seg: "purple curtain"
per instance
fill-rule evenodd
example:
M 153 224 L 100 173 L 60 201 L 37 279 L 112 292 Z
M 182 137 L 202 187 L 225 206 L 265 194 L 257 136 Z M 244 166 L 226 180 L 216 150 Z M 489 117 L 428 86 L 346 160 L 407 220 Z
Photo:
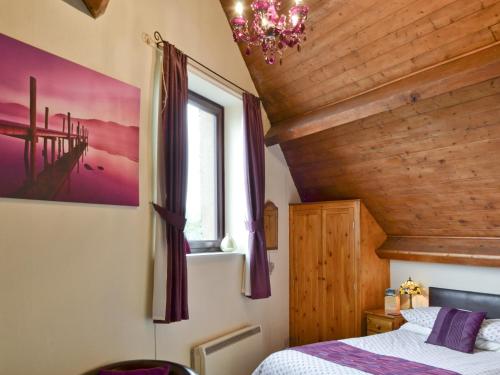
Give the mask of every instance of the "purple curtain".
M 154 208 L 166 223 L 167 257 L 166 288 L 166 311 L 164 320 L 155 320 L 159 323 L 169 323 L 189 319 L 187 295 L 187 273 L 186 254 L 189 250 L 189 245 L 184 236 L 187 182 L 187 115 L 188 93 L 187 56 L 170 44 L 165 43 L 163 54 L 163 75 L 161 113 L 161 138 L 159 142 L 164 151 L 163 155 L 165 194 L 166 198 L 163 207 L 153 203 Z
M 248 257 L 249 265 L 248 269 L 250 273 L 250 292 L 249 297 L 255 299 L 261 299 L 271 296 L 271 290 L 265 242 L 265 236 L 263 220 L 264 216 L 265 194 L 265 168 L 264 139 L 262 118 L 259 99 L 248 93 L 243 93 L 244 115 L 244 132 L 245 156 L 246 160 L 245 173 L 247 192 L 248 217 L 247 228 L 249 232 Z

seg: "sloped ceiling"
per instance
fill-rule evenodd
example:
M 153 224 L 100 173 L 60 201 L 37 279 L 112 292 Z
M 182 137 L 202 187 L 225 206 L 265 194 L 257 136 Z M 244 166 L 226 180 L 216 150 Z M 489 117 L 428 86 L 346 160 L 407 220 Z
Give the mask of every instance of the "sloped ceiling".
M 394 110 L 285 143 L 282 147 L 303 201 L 356 198 L 362 198 L 388 235 L 491 236 L 500 236 L 500 79 L 493 79 Z
M 356 95 L 440 62 L 493 43 L 500 34 L 500 4 L 495 0 L 341 0 L 303 0 L 311 8 L 308 39 L 301 52 L 287 51 L 283 60 L 283 65 L 267 66 L 257 49 L 249 56 L 244 57 L 260 95 L 264 100 L 265 109 L 273 124 L 289 119 Z M 233 17 L 235 0 L 220 0 L 229 18 Z M 283 1 L 283 9 L 288 9 L 292 0 Z M 245 0 L 247 13 L 252 0 Z
M 267 66 L 258 50 L 244 57 L 273 126 L 266 136 L 267 145 L 280 143 L 303 201 L 362 198 L 379 223 L 390 236 L 500 237 L 500 0 L 304 0 L 311 8 L 309 24 L 312 29 L 301 51 L 286 51 L 282 65 Z M 234 1 L 220 0 L 229 19 L 233 16 Z M 284 9 L 292 2 L 284 1 Z
M 84 3 L 91 14 L 94 18 L 96 18 L 104 14 L 108 5 L 109 1 L 110 0 L 83 0 Z

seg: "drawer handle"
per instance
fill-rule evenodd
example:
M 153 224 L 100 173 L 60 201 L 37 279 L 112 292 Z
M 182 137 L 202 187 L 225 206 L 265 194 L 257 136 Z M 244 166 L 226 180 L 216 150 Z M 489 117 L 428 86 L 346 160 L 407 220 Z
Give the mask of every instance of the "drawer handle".
M 381 330 L 382 327 L 379 325 L 376 326 L 377 330 Z

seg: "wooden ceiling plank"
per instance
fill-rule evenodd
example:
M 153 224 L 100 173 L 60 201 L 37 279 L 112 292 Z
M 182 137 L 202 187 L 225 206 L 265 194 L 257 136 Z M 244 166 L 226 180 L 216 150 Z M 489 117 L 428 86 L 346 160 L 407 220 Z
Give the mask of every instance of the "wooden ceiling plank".
M 497 24 L 492 26 L 491 25 L 490 29 L 492 33 L 496 40 L 500 40 L 500 23 Z
M 498 267 L 500 266 L 500 238 L 469 238 L 423 237 L 397 237 L 389 236 L 383 245 L 376 251 L 379 257 L 386 259 L 443 263 Z
M 398 77 L 410 74 L 419 68 L 421 69 L 431 65 L 431 61 L 444 61 L 467 52 L 471 48 L 476 49 L 493 44 L 495 41 L 486 28 L 479 32 L 465 37 L 449 45 L 442 46 L 431 52 L 422 54 L 400 64 L 389 68 L 349 85 L 343 87 L 336 90 L 336 94 L 332 99 L 352 96 L 354 94 L 366 91 L 373 87 L 379 86 L 390 80 L 397 79 Z M 438 58 L 439 54 L 443 58 Z M 453 51 L 448 54 L 447 51 Z M 424 62 L 425 59 L 429 62 Z
M 472 215 L 477 219 L 473 226 L 487 229 L 491 223 L 485 224 L 482 219 L 477 217 L 476 212 L 486 213 L 500 218 L 498 210 L 493 210 L 491 206 L 495 206 L 498 201 L 498 192 L 490 187 L 479 187 L 476 181 L 471 190 L 449 188 L 444 184 L 438 184 L 440 191 L 432 190 L 430 185 L 420 187 L 419 191 L 415 190 L 412 195 L 395 188 L 390 190 L 379 190 L 378 194 L 371 194 L 367 198 L 371 205 L 376 204 L 379 212 L 383 212 L 387 220 L 395 222 L 412 217 L 418 212 L 418 216 L 430 219 L 432 225 L 426 222 L 426 227 L 434 227 L 439 228 L 434 221 L 449 219 L 448 215 L 459 215 L 463 216 Z M 327 191 L 326 189 L 342 196 L 352 198 L 353 195 L 366 198 L 363 189 L 355 189 L 347 191 L 341 185 L 337 186 L 320 187 L 308 190 Z M 394 204 L 387 205 L 388 196 L 396 195 Z M 460 184 L 460 182 L 453 181 L 454 184 Z M 467 210 L 461 209 L 467 206 Z
M 377 162 L 380 171 L 391 171 L 390 179 L 380 184 L 380 174 L 375 174 L 367 179 L 357 180 L 353 181 L 351 176 L 346 173 L 342 173 L 339 177 L 330 177 L 325 180 L 325 183 L 334 184 L 348 187 L 350 192 L 355 193 L 354 187 L 361 186 L 368 191 L 374 192 L 379 191 L 383 191 L 391 193 L 394 189 L 393 186 L 403 189 L 408 189 L 408 186 L 417 186 L 422 183 L 430 186 L 434 185 L 434 194 L 437 194 L 446 188 L 446 184 L 450 184 L 450 175 L 460 173 L 460 170 L 454 167 L 446 169 L 437 169 L 431 170 L 431 173 L 438 173 L 448 177 L 439 181 L 434 178 L 425 176 L 421 180 L 409 181 L 400 177 L 406 173 L 405 169 L 401 170 L 395 169 L 392 163 L 388 168 Z M 491 177 L 495 175 L 500 179 L 500 172 L 495 159 L 486 159 L 482 156 L 493 154 L 498 150 L 500 145 L 494 143 L 489 147 L 484 147 L 480 145 L 476 147 L 477 152 L 468 152 L 464 154 L 459 150 L 455 152 L 453 158 L 459 157 L 465 160 L 458 166 L 468 172 L 475 169 L 480 172 L 475 175 L 471 174 L 468 176 L 478 179 L 477 187 L 473 190 L 477 191 L 481 189 L 485 179 L 481 177 L 481 173 Z M 432 163 L 439 165 L 442 149 L 437 151 L 436 157 L 427 163 L 432 166 Z M 369 168 L 367 165 L 365 168 L 358 171 L 350 169 L 356 177 L 358 175 L 365 176 Z M 317 181 L 316 187 L 321 182 L 316 179 L 309 173 L 306 178 L 310 181 Z M 304 183 L 298 180 L 296 174 L 293 178 L 303 190 L 304 188 Z M 415 160 L 417 166 L 425 162 Z M 323 172 L 327 170 L 321 162 Z M 438 187 L 437 183 L 442 183 L 444 187 Z M 458 178 L 463 182 L 463 177 L 459 175 Z M 470 189 L 473 183 L 471 180 L 468 189 Z M 346 165 L 340 159 L 340 165 Z M 294 175 L 294 170 L 292 167 L 292 175 Z M 394 197 L 389 202 L 393 203 Z M 457 189 L 456 185 L 451 188 Z M 491 138 L 496 138 L 493 134 Z M 375 183 L 371 186 L 371 181 Z M 476 163 L 474 160 L 480 160 Z M 337 197 L 328 197 L 331 198 L 339 198 Z M 453 119 L 449 120 L 453 123 Z M 388 173 L 384 172 L 385 176 Z
M 265 63 L 261 53 L 258 51 L 247 57 L 244 52 L 245 47 L 241 45 L 240 47 L 253 80 L 257 87 L 260 95 L 264 99 L 263 105 L 271 120 L 274 109 L 272 98 L 278 92 L 274 90 L 268 91 L 266 87 L 271 87 L 265 81 L 278 77 L 286 77 L 286 70 L 290 67 L 296 67 L 295 63 L 288 59 L 296 55 L 300 55 L 300 58 L 307 59 L 307 56 L 318 56 L 314 49 L 303 48 L 301 53 L 293 52 L 287 52 L 282 66 L 276 65 L 270 66 Z M 308 34 L 307 46 L 314 46 L 323 39 L 335 39 L 335 35 L 342 34 L 340 39 L 344 39 L 355 30 L 351 28 L 347 29 L 353 22 L 359 27 L 359 19 L 358 14 L 371 7 L 377 8 L 377 2 L 380 0 L 367 0 L 359 4 L 354 3 L 351 1 L 341 7 L 336 12 L 331 12 L 330 16 L 320 22 L 324 25 L 334 25 L 329 28 L 317 28 Z M 408 0 L 397 0 L 400 1 L 410 1 Z M 269 73 L 269 77 L 264 76 Z
M 383 192 L 385 204 L 397 206 L 403 202 L 407 195 L 408 186 L 418 186 L 424 189 L 433 189 L 432 194 L 422 194 L 428 205 L 422 209 L 422 216 L 428 211 L 433 217 L 436 211 L 432 210 L 429 199 L 433 199 L 433 195 L 445 194 L 447 203 L 446 210 L 454 202 L 453 197 L 463 195 L 464 199 L 476 198 L 469 202 L 473 207 L 480 208 L 480 198 L 484 188 L 477 181 L 473 189 L 467 188 L 453 189 L 445 184 L 452 184 L 456 186 L 467 186 L 462 182 L 467 178 L 472 184 L 472 180 L 481 181 L 485 179 L 500 177 L 500 172 L 497 166 L 490 162 L 482 162 L 473 174 L 470 169 L 476 167 L 470 163 L 456 168 L 450 167 L 441 169 L 438 163 L 427 167 L 428 172 L 419 174 L 421 170 L 407 169 L 399 167 L 392 168 L 390 175 L 384 168 L 381 173 L 368 178 L 362 178 L 353 174 L 341 176 L 335 180 L 326 181 L 319 178 L 317 183 L 306 185 L 300 177 L 295 176 L 300 182 L 301 190 L 321 189 L 320 190 L 345 186 L 351 197 L 357 197 L 352 186 L 362 186 L 361 190 L 366 193 L 358 197 L 370 200 L 376 199 L 375 191 Z M 488 188 L 494 198 L 493 202 L 498 202 L 499 198 L 498 190 L 493 192 Z M 418 209 L 416 196 L 413 194 L 415 201 L 409 202 Z M 322 199 L 338 199 L 341 197 L 324 197 Z M 435 174 L 441 174 L 448 177 L 436 177 Z M 404 185 L 406 189 L 400 186 Z M 455 163 L 455 167 L 459 164 Z
M 364 62 L 339 74 L 332 69 L 321 71 L 319 77 L 312 79 L 316 86 L 307 87 L 300 93 L 295 94 L 287 89 L 279 89 L 285 92 L 290 92 L 290 99 L 283 103 L 287 106 L 281 109 L 284 113 L 288 113 L 290 108 L 296 108 L 295 113 L 301 109 L 308 108 L 316 108 L 322 104 L 335 101 L 339 97 L 337 91 L 350 85 L 354 86 L 355 91 L 344 95 L 361 93 L 363 89 L 356 83 L 364 79 L 370 79 L 368 87 L 373 87 L 429 66 L 429 62 L 419 66 L 418 61 L 422 63 L 423 59 L 416 61 L 414 59 L 431 52 L 453 42 L 465 41 L 464 45 L 466 53 L 471 50 L 468 35 L 481 32 L 481 30 L 486 29 L 490 38 L 489 26 L 500 22 L 500 2 L 491 7 L 466 18 L 460 22 L 456 22 L 399 47 L 387 53 L 382 54 L 372 59 L 360 59 Z M 391 75 L 381 74 L 382 82 L 376 82 L 369 77 L 380 72 L 382 67 L 398 67 L 406 61 L 410 67 L 410 71 L 404 70 L 397 70 Z M 463 52 L 456 48 L 450 58 L 455 57 Z M 304 87 L 295 82 L 295 87 Z M 436 60 L 431 63 L 435 63 L 443 60 Z
M 445 61 L 466 53 L 472 49 L 479 49 L 486 46 L 496 43 L 489 29 L 486 28 L 476 33 L 464 37 L 447 45 L 441 46 L 432 51 L 426 52 L 402 63 L 388 68 L 358 81 L 333 90 L 331 95 L 324 95 L 316 99 L 312 102 L 306 101 L 305 106 L 310 107 L 316 106 L 324 102 L 326 97 L 331 102 L 346 97 L 358 94 L 377 86 L 383 85 L 385 82 L 396 79 L 399 77 L 411 74 L 416 70 L 423 69 L 436 61 Z M 285 112 L 291 115 L 300 113 L 300 108 Z
M 325 135 L 328 135 L 332 132 L 335 132 L 335 135 L 332 133 L 332 136 L 336 136 L 343 135 L 346 133 L 356 132 L 366 128 L 376 127 L 386 123 L 403 119 L 410 116 L 404 111 L 410 111 L 407 105 L 396 109 L 380 113 L 375 116 L 366 117 L 354 121 L 350 124 L 357 126 L 342 126 L 329 128 L 327 131 L 311 134 L 306 138 L 299 138 L 295 139 L 291 142 L 283 143 L 281 147 L 285 149 L 290 146 L 293 148 L 303 143 L 308 145 L 313 140 L 318 141 L 324 139 Z M 427 100 L 423 100 L 415 102 L 414 106 L 424 102 L 427 103 Z
M 437 198 L 437 194 L 422 194 L 422 203 L 416 202 L 409 208 L 403 206 L 399 209 L 389 210 L 375 208 L 372 206 L 386 204 L 387 197 L 365 197 L 361 195 L 345 194 L 340 194 L 336 191 L 329 195 L 325 189 L 317 189 L 318 194 L 315 198 L 310 192 L 306 192 L 306 197 L 311 199 L 304 200 L 304 202 L 315 201 L 320 197 L 326 197 L 326 199 L 350 199 L 357 196 L 368 202 L 375 215 L 381 217 L 383 225 L 390 234 L 407 235 L 428 235 L 432 234 L 470 236 L 500 236 L 500 215 L 492 209 L 488 210 L 480 210 L 474 209 L 475 205 L 471 203 L 466 204 L 462 207 L 453 207 L 453 211 L 446 210 L 447 206 L 445 199 L 441 200 L 441 204 L 430 207 L 428 203 Z M 403 204 L 405 197 L 401 195 L 393 203 L 393 207 L 397 207 Z M 448 202 L 452 199 L 460 199 L 460 197 L 453 194 L 447 194 Z M 485 205 L 495 205 L 497 198 L 493 198 Z
M 311 156 L 323 158 L 324 152 L 332 152 L 336 147 L 351 146 L 353 142 L 360 142 L 366 139 L 373 140 L 373 135 L 366 130 L 376 127 L 379 133 L 385 133 L 392 136 L 401 132 L 411 134 L 412 129 L 426 124 L 429 120 L 439 122 L 456 117 L 469 117 L 486 111 L 490 111 L 500 106 L 500 77 L 492 80 L 458 90 L 436 97 L 418 102 L 413 105 L 402 107 L 392 112 L 392 117 L 386 113 L 372 117 L 372 122 L 357 121 L 351 124 L 333 128 L 323 132 L 289 142 L 283 144 L 283 149 L 287 154 L 288 160 L 295 166 L 299 166 L 308 162 L 306 157 Z
M 423 217 L 423 219 L 429 218 L 434 220 L 435 218 L 432 212 L 439 211 L 442 217 L 448 219 L 448 215 L 455 215 L 459 212 L 462 218 L 466 211 L 465 215 L 474 215 L 476 218 L 478 213 L 488 215 L 492 214 L 491 210 L 477 207 L 486 207 L 491 204 L 491 201 L 496 199 L 496 193 L 490 189 L 489 196 L 486 188 L 479 191 L 481 194 L 475 202 L 470 201 L 470 195 L 463 191 L 455 192 L 446 191 L 446 194 L 437 194 L 434 192 L 427 192 L 415 194 L 407 194 L 399 196 L 400 200 L 412 200 L 411 206 L 400 205 L 398 210 L 386 210 L 389 212 L 406 212 L 414 216 L 413 210 L 420 210 L 426 207 L 430 213 Z M 455 199 L 459 203 L 449 206 L 450 198 Z M 493 214 L 498 218 L 498 212 Z M 398 219 L 401 219 L 405 216 L 402 216 Z M 485 195 L 483 198 L 483 192 Z
M 496 137 L 500 137 L 500 128 L 498 124 L 500 116 L 500 109 L 480 113 L 481 119 L 480 123 L 475 123 L 471 115 L 450 118 L 439 121 L 426 120 L 420 127 L 417 120 L 410 122 L 416 131 L 408 131 L 405 125 L 391 132 L 391 127 L 382 135 L 378 136 L 365 132 L 364 136 L 369 139 L 360 139 L 356 141 L 356 147 L 352 148 L 352 143 L 345 145 L 333 145 L 329 150 L 328 147 L 317 149 L 316 153 L 312 152 L 304 153 L 301 160 L 299 154 L 287 153 L 287 159 L 297 173 L 303 173 L 307 174 L 309 170 L 320 164 L 326 168 L 335 165 L 340 166 L 344 160 L 351 166 L 368 161 L 376 162 L 378 159 L 399 156 L 410 157 L 414 152 L 432 150 L 438 147 L 443 148 L 449 145 L 458 145 Z M 453 127 L 445 127 L 453 121 Z M 344 173 L 338 166 L 338 174 Z
M 96 18 L 104 14 L 109 3 L 109 0 L 82 0 L 86 6 L 93 17 Z
M 272 127 L 266 135 L 266 142 L 268 146 L 298 138 L 374 115 L 381 112 L 395 109 L 409 103 L 431 97 L 494 78 L 500 75 L 500 46 L 495 46 L 419 73 L 349 100 L 319 110 L 292 120 L 280 125 Z
M 280 77 L 291 77 L 295 79 L 306 77 L 315 70 L 334 62 L 338 59 L 365 46 L 397 29 L 407 18 L 399 17 L 399 13 L 405 9 L 412 9 L 413 0 L 400 0 L 390 3 L 381 4 L 375 1 L 365 4 L 360 8 L 353 2 L 351 6 L 352 17 L 345 17 L 344 12 L 335 19 L 330 20 L 322 35 L 316 30 L 304 47 L 300 54 L 291 54 L 284 59 L 282 66 L 278 67 L 279 74 L 269 69 L 263 70 L 259 76 L 263 83 L 271 87 L 277 88 L 282 86 Z M 380 22 L 387 22 L 384 28 L 380 28 Z M 288 74 L 293 69 L 292 77 Z M 444 0 L 448 2 L 457 0 Z M 300 66 L 295 65 L 300 61 Z
M 462 236 L 500 236 L 500 217 L 496 214 L 491 215 L 487 213 L 480 215 L 473 211 L 468 212 L 462 215 L 456 211 L 451 215 L 447 215 L 438 208 L 432 210 L 440 215 L 421 215 L 420 213 L 431 210 L 428 206 L 424 208 L 420 207 L 417 211 L 404 210 L 387 213 L 372 207 L 377 202 L 373 199 L 363 199 L 371 205 L 370 210 L 374 212 L 374 215 L 381 217 L 381 224 L 389 234 L 396 235 L 428 235 L 447 236 L 451 235 Z M 316 201 L 318 196 L 329 196 L 322 190 L 317 197 L 310 201 Z M 351 199 L 353 195 L 347 195 L 338 199 Z M 336 194 L 331 194 L 328 199 L 339 196 Z M 432 200 L 433 196 L 426 196 L 427 200 Z M 400 199 L 393 205 L 401 204 Z M 386 200 L 380 200 L 382 204 Z M 361 195 L 355 196 L 363 198 Z M 393 220 L 389 218 L 398 218 Z
M 437 135 L 432 132 L 447 132 L 446 124 L 453 123 L 455 129 L 459 129 L 462 124 L 470 129 L 477 127 L 486 127 L 487 124 L 495 122 L 500 110 L 500 92 L 496 94 L 473 100 L 469 102 L 463 102 L 464 110 L 458 104 L 418 115 L 399 119 L 385 123 L 379 123 L 376 127 L 366 128 L 360 128 L 356 131 L 339 135 L 334 132 L 324 133 L 324 139 L 311 141 L 310 143 L 303 143 L 298 147 L 291 147 L 286 150 L 288 159 L 296 167 L 306 167 L 312 162 L 327 161 L 331 159 L 328 154 L 332 154 L 351 153 L 358 154 L 371 151 L 378 151 L 376 145 L 385 149 L 386 142 L 399 142 L 428 133 L 429 137 Z M 356 143 L 356 148 L 351 147 Z M 469 112 L 465 108 L 470 108 Z M 349 127 L 355 128 L 350 124 Z
M 486 230 L 496 227 L 496 237 L 500 231 L 500 226 L 498 222 L 500 215 L 498 210 L 494 210 L 498 201 L 498 193 L 491 188 L 485 189 L 480 188 L 472 195 L 467 191 L 454 191 L 445 188 L 438 193 L 434 192 L 421 192 L 413 194 L 398 194 L 395 202 L 391 205 L 387 206 L 387 195 L 397 194 L 399 191 L 389 191 L 375 195 L 365 196 L 362 191 L 351 190 L 347 191 L 340 186 L 330 186 L 326 188 L 316 188 L 306 190 L 310 192 L 317 191 L 323 193 L 327 191 L 332 193 L 326 197 L 319 200 L 344 199 L 350 199 L 354 197 L 359 197 L 369 202 L 370 206 L 376 206 L 376 212 L 383 213 L 384 219 L 396 226 L 399 221 L 409 220 L 429 220 L 433 225 L 426 224 L 425 230 L 432 228 L 441 228 L 436 222 L 450 220 L 450 217 L 457 216 L 461 218 L 476 219 L 468 223 L 470 229 L 481 229 Z M 484 219 L 486 216 L 495 218 L 497 224 L 490 222 L 485 225 Z M 450 206 L 452 200 L 462 203 Z M 422 223 L 415 222 L 415 228 Z M 455 223 L 450 223 L 446 226 L 447 228 Z M 483 217 L 478 216 L 479 212 Z
M 333 38 L 324 38 L 328 45 L 323 46 L 319 43 L 314 43 L 313 47 L 305 46 L 304 50 L 317 51 L 314 55 L 310 56 L 311 60 L 306 60 L 303 55 L 298 66 L 293 67 L 293 75 L 287 74 L 286 69 L 280 69 L 280 75 L 272 74 L 268 71 L 269 76 L 263 76 L 266 85 L 291 96 L 297 87 L 297 82 L 308 81 L 315 86 L 323 79 L 322 75 L 324 71 L 323 67 L 328 66 L 327 73 L 332 76 L 342 73 L 347 69 L 355 67 L 366 61 L 398 47 L 427 34 L 435 32 L 436 28 L 429 18 L 429 14 L 438 11 L 451 22 L 450 15 L 466 13 L 461 3 L 459 7 L 456 0 L 450 0 L 451 6 L 446 6 L 440 2 L 425 2 L 419 1 L 419 8 L 412 4 L 402 9 L 403 12 L 409 10 L 416 12 L 411 14 L 414 18 L 401 17 L 399 13 L 387 15 L 388 19 L 377 20 L 376 18 L 365 28 L 355 32 L 352 37 L 348 38 L 344 41 Z M 279 85 L 275 80 L 290 76 L 294 79 L 282 80 L 285 84 Z M 480 9 L 480 0 L 472 1 L 475 6 L 474 10 Z M 385 3 L 389 10 L 393 9 L 391 3 Z M 300 90 L 307 88 L 301 84 Z M 385 27 L 380 27 L 382 21 Z
M 474 202 L 469 200 L 470 196 L 465 192 L 457 192 L 445 191 L 439 194 L 426 192 L 413 195 L 402 195 L 398 196 L 397 206 L 393 204 L 394 209 L 388 209 L 384 206 L 376 210 L 383 212 L 383 216 L 390 221 L 392 217 L 395 225 L 399 221 L 410 220 L 415 219 L 415 215 L 419 216 L 416 220 L 431 220 L 435 228 L 440 228 L 437 224 L 437 220 L 450 220 L 450 217 L 458 216 L 463 222 L 465 218 L 472 219 L 468 229 L 489 229 L 484 224 L 483 220 L 478 220 L 478 215 L 494 217 L 498 228 L 498 224 L 500 224 L 500 215 L 492 210 L 478 207 L 488 207 L 492 205 L 492 202 L 496 202 L 497 196 L 495 192 L 491 192 L 488 198 L 484 198 L 478 197 Z M 363 197 L 362 195 L 354 195 L 352 191 L 347 193 L 340 189 L 334 189 L 336 199 L 349 199 L 356 196 Z M 371 196 L 367 198 L 371 205 L 380 201 L 382 205 L 387 200 L 387 196 Z M 456 204 L 453 206 L 449 207 L 450 199 L 461 200 L 461 204 Z M 405 201 L 411 200 L 411 206 L 404 206 Z M 487 193 L 487 190 L 480 190 L 477 194 Z M 439 212 L 439 216 L 435 216 L 435 212 Z M 492 222 L 487 225 L 491 226 Z
M 309 172 L 292 167 L 295 177 L 301 179 L 300 186 L 306 188 L 311 186 L 322 187 L 347 179 L 358 184 L 362 184 L 368 189 L 381 181 L 399 178 L 401 183 L 407 182 L 406 188 L 415 184 L 429 183 L 433 184 L 458 179 L 488 176 L 500 171 L 500 163 L 496 160 L 491 160 L 483 156 L 487 154 L 494 154 L 500 147 L 500 124 L 496 123 L 489 132 L 495 132 L 492 137 L 485 139 L 486 135 L 478 139 L 462 143 L 451 141 L 451 145 L 436 148 L 431 150 L 425 149 L 421 150 L 416 147 L 406 156 L 397 155 L 393 156 L 384 155 L 376 159 L 366 160 L 358 163 L 345 161 L 346 169 L 342 168 L 342 162 L 332 163 L 321 162 L 321 168 L 310 168 Z M 385 186 L 392 186 L 389 182 Z
M 282 66 L 265 65 L 260 52 L 244 58 L 273 125 L 281 120 L 317 110 L 328 104 L 346 99 L 396 79 L 425 65 L 438 64 L 447 58 L 490 42 L 495 35 L 495 25 L 490 25 L 480 14 L 486 15 L 500 0 L 443 0 L 388 2 L 380 0 L 365 0 L 358 2 L 343 0 L 307 0 L 307 4 L 311 5 L 310 24 L 315 30 L 309 33 L 308 40 L 301 53 L 288 52 Z M 420 54 L 405 59 L 399 56 L 402 52 L 393 46 L 409 44 L 419 37 L 418 48 L 422 48 Z M 457 33 L 449 31 L 444 34 L 436 33 L 451 24 L 462 24 L 463 42 L 456 41 Z M 484 26 L 480 31 L 467 33 L 469 20 L 475 10 L 477 18 L 474 24 Z M 229 19 L 234 15 L 233 1 L 221 0 Z M 341 64 L 338 57 L 355 52 L 349 65 Z M 372 59 L 388 54 L 384 64 L 373 64 Z M 434 34 L 434 39 L 421 39 L 428 34 Z M 329 81 L 323 78 L 329 74 L 333 76 Z M 351 66 L 360 68 L 349 72 Z M 294 1 L 286 0 L 285 7 Z M 337 76 L 343 77 L 337 81 L 333 78 Z M 335 81 L 343 86 L 337 88 Z M 368 62 L 369 68 L 362 68 Z M 486 26 L 490 26 L 488 36 Z M 315 62 L 310 67 L 309 61 Z
M 433 195 L 446 194 L 448 204 L 445 208 L 452 204 L 454 197 L 463 194 L 464 199 L 476 198 L 469 202 L 473 207 L 480 208 L 480 198 L 484 188 L 477 181 L 473 188 L 465 188 L 466 184 L 461 185 L 467 178 L 473 186 L 472 180 L 481 181 L 485 179 L 500 177 L 500 172 L 497 166 L 489 162 L 484 162 L 478 166 L 477 171 L 471 173 L 471 168 L 476 168 L 469 163 L 459 168 L 441 168 L 438 163 L 427 167 L 428 173 L 418 173 L 422 170 L 397 167 L 392 169 L 390 174 L 384 169 L 379 173 L 368 178 L 362 178 L 353 174 L 341 176 L 335 180 L 318 178 L 317 184 L 305 184 L 303 178 L 299 176 L 294 176 L 300 183 L 300 191 L 315 190 L 341 189 L 343 185 L 352 198 L 358 197 L 354 188 L 352 187 L 362 186 L 361 191 L 366 192 L 358 196 L 369 201 L 377 198 L 376 191 L 383 192 L 385 205 L 399 206 L 408 194 L 407 190 L 413 185 L 418 186 L 422 189 L 433 189 L 432 194 L 422 194 L 422 198 L 428 201 L 427 206 L 421 210 L 423 215 L 428 210 L 433 217 L 436 213 L 429 204 L 429 199 L 433 199 Z M 487 190 L 493 193 L 494 197 L 493 202 L 498 202 L 499 196 L 497 191 L 493 192 L 488 188 Z M 320 199 L 339 199 L 343 197 L 329 196 Z M 417 200 L 414 195 L 415 201 L 409 202 L 417 209 Z M 451 184 L 457 187 L 464 186 L 463 188 L 453 189 L 446 184 Z M 436 174 L 448 175 L 446 177 L 435 177 Z M 468 162 L 464 158 L 464 163 Z M 483 169 L 488 167 L 490 170 Z M 406 189 L 400 186 L 404 185 Z
M 491 214 L 491 211 L 484 210 L 480 211 L 470 210 L 470 207 L 456 207 L 454 212 L 441 210 L 446 206 L 436 206 L 431 208 L 427 207 L 427 211 L 441 212 L 439 217 L 431 215 L 422 215 L 421 212 L 425 212 L 423 206 L 416 205 L 409 209 L 391 212 L 382 212 L 383 217 L 398 217 L 398 221 L 388 220 L 382 223 L 390 230 L 397 230 L 399 235 L 423 235 L 418 233 L 424 233 L 428 230 L 427 235 L 441 233 L 439 234 L 450 235 L 450 231 L 456 233 L 456 235 L 473 236 L 487 236 L 499 232 L 500 224 L 500 216 L 497 214 Z M 428 222 L 429 220 L 433 222 L 433 227 L 422 231 L 419 227 L 422 222 Z M 486 221 L 489 221 L 489 227 L 482 224 Z M 462 214 L 458 212 L 466 210 L 469 212 Z M 426 196 L 427 201 L 433 197 Z M 349 195 L 342 199 L 350 199 Z M 375 210 L 380 217 L 381 212 Z M 459 232 L 455 229 L 460 228 Z M 372 198 L 369 202 L 373 202 Z
M 271 99 L 281 100 L 284 105 L 282 109 L 279 104 L 274 109 L 284 114 L 288 117 L 304 109 L 309 111 L 315 103 L 308 103 L 313 99 L 321 101 L 321 105 L 333 102 L 332 95 L 338 99 L 352 96 L 354 92 L 364 91 L 353 82 L 345 84 L 352 86 L 350 93 L 345 93 L 347 88 L 339 88 L 330 90 L 328 83 L 335 77 L 345 76 L 346 73 L 356 68 L 362 68 L 365 63 L 375 59 L 381 60 L 385 54 L 396 54 L 404 46 L 408 47 L 412 43 L 434 33 L 438 30 L 430 16 L 427 15 L 416 20 L 403 28 L 392 32 L 366 45 L 353 50 L 335 61 L 321 61 L 326 58 L 321 55 L 314 61 L 316 69 L 305 69 L 308 64 L 301 64 L 294 71 L 293 75 L 296 79 L 286 81 L 284 86 L 275 85 L 271 82 L 266 82 L 266 87 L 271 87 L 287 98 L 280 97 L 280 95 L 270 96 Z M 477 0 L 468 3 L 474 4 L 474 8 L 466 7 L 459 1 L 438 9 L 436 19 L 444 18 L 450 24 L 459 20 L 458 16 L 464 17 L 481 9 L 481 1 Z M 318 91 L 322 88 L 327 89 L 328 98 L 322 99 Z M 275 116 L 271 113 L 271 117 L 274 122 L 283 119 L 285 115 Z M 445 21 L 437 22 L 442 28 L 447 25 Z M 375 26 L 385 31 L 385 23 L 383 28 L 378 22 Z M 387 61 L 384 65 L 378 65 L 380 69 L 387 68 Z M 413 44 L 408 53 L 412 53 L 415 47 Z M 394 60 L 389 60 L 389 66 L 394 65 Z M 305 92 L 309 93 L 307 97 L 299 94 Z M 436 2 L 425 2 L 429 4 L 436 4 Z M 337 96 L 336 91 L 342 91 Z M 298 87 L 302 91 L 297 91 Z
M 461 230 L 455 234 L 457 235 L 468 236 L 488 236 L 494 233 L 499 233 L 498 228 L 498 223 L 496 228 L 480 227 L 481 226 L 473 227 L 469 224 L 476 222 L 474 220 L 469 222 L 458 217 L 451 220 L 447 217 L 442 220 L 434 220 L 437 218 L 431 218 L 433 223 L 435 226 L 423 229 L 418 226 L 422 220 L 416 216 L 403 220 L 399 220 L 396 222 L 382 219 L 381 225 L 388 228 L 393 229 L 398 231 L 398 235 L 425 235 L 446 236 L 450 235 L 449 231 L 451 227 L 455 226 L 459 221 L 463 222 Z M 376 214 L 380 216 L 380 211 Z M 394 213 L 395 216 L 400 213 Z

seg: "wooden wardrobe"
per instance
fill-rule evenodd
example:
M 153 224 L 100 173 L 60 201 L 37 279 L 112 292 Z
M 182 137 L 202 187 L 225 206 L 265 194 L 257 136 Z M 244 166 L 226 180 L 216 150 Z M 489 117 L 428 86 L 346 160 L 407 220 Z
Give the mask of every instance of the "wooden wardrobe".
M 386 239 L 386 235 L 360 200 L 356 200 L 297 204 L 290 205 L 290 342 L 292 346 L 322 341 L 361 336 L 365 331 L 364 310 L 384 307 L 384 290 L 389 287 L 389 261 L 381 259 L 374 252 Z

